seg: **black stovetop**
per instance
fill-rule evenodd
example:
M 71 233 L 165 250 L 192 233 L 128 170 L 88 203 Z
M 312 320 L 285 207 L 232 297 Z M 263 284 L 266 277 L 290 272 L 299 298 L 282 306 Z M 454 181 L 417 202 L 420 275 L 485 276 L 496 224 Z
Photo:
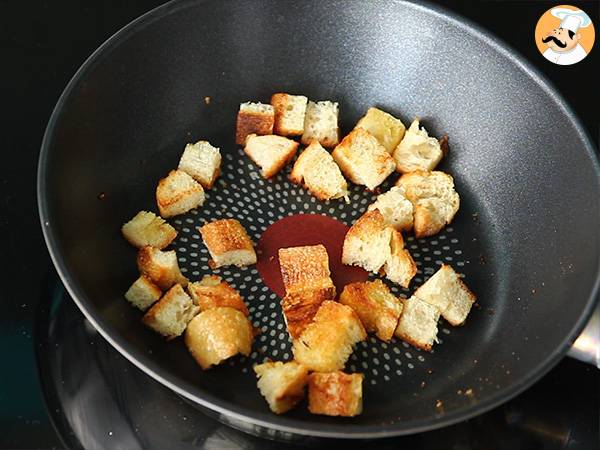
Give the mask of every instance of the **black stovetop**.
M 39 225 L 35 195 L 35 180 L 38 154 L 43 132 L 53 107 L 66 83 L 86 57 L 114 32 L 134 18 L 162 2 L 109 1 L 97 2 L 61 1 L 8 2 L 0 0 L 0 34 L 3 59 L 2 158 L 0 177 L 0 273 L 2 290 L 0 294 L 0 448 L 58 448 L 82 446 L 100 448 L 282 448 L 218 424 L 140 372 L 105 343 L 85 321 L 72 302 L 66 297 L 51 267 Z M 500 408 L 462 424 L 408 438 L 382 441 L 373 446 L 421 448 L 488 449 L 599 449 L 600 370 L 567 358 L 532 388 Z M 596 48 L 582 63 L 567 67 L 555 66 L 543 59 L 534 46 L 533 30 L 540 14 L 557 3 L 542 1 L 481 1 L 439 1 L 486 27 L 508 42 L 550 78 L 575 109 L 597 144 L 599 128 L 597 107 L 600 97 L 597 80 L 600 49 Z M 570 2 L 586 10 L 596 24 L 600 24 L 600 2 Z M 352 447 L 348 443 L 330 443 L 329 447 Z

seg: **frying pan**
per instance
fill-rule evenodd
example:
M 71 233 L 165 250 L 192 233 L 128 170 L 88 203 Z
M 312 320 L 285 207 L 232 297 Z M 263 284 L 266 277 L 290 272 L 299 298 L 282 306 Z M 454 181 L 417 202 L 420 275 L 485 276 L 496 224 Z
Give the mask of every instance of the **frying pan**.
M 561 358 L 584 325 L 594 305 L 598 289 L 600 209 L 599 166 L 590 140 L 567 104 L 537 71 L 483 30 L 438 7 L 394 1 L 261 2 L 185 1 L 168 3 L 139 18 L 112 37 L 87 60 L 68 85 L 53 112 L 43 142 L 39 165 L 38 192 L 42 226 L 53 261 L 68 291 L 88 319 L 113 346 L 151 376 L 228 423 L 246 430 L 260 428 L 307 436 L 369 438 L 407 434 L 447 425 L 487 411 L 529 387 Z M 324 214 L 350 226 L 374 197 L 353 185 L 350 202 L 321 203 L 286 180 L 289 167 L 271 181 L 264 181 L 234 142 L 235 117 L 239 103 L 249 100 L 267 101 L 272 92 L 302 93 L 315 100 L 339 101 L 341 130 L 347 132 L 368 107 L 377 105 L 408 122 L 418 115 L 433 136 L 450 135 L 450 152 L 440 167 L 454 176 L 462 207 L 452 224 L 435 237 L 417 240 L 407 234 L 406 242 L 420 269 L 410 289 L 424 282 L 441 262 L 453 264 L 478 296 L 478 305 L 462 328 L 440 323 L 440 343 L 428 354 L 395 340 L 387 345 L 371 338 L 358 345 L 345 369 L 365 373 L 363 414 L 347 419 L 308 415 L 304 404 L 285 415 L 272 415 L 257 391 L 251 365 L 266 358 L 285 359 L 291 356 L 276 295 L 262 280 L 257 268 L 215 270 L 241 292 L 249 304 L 253 322 L 263 329 L 252 354 L 206 372 L 199 369 L 179 339 L 168 343 L 141 325 L 140 314 L 123 299 L 123 293 L 136 277 L 135 252 L 119 235 L 120 226 L 141 209 L 155 210 L 154 192 L 157 181 L 175 167 L 185 143 L 205 138 L 219 146 L 223 154 L 223 174 L 203 207 L 170 221 L 180 232 L 173 246 L 187 275 L 194 280 L 211 271 L 196 227 L 213 218 L 237 217 L 256 241 L 277 220 L 296 214 Z M 411 293 L 393 286 L 398 296 Z M 327 227 L 315 233 L 327 236 Z M 382 188 L 393 185 L 394 176 Z

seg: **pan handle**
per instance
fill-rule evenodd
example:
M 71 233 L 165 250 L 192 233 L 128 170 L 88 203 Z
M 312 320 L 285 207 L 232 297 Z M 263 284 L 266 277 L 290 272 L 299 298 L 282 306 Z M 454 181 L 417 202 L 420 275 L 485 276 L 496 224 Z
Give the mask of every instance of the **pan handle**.
M 586 363 L 592 364 L 599 368 L 600 368 L 600 306 L 598 304 L 587 325 L 579 336 L 575 341 L 567 355 Z

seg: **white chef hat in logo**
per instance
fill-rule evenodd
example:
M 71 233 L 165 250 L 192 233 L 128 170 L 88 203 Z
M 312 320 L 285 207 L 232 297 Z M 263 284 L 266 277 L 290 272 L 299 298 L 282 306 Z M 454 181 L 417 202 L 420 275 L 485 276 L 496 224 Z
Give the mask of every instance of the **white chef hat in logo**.
M 557 18 L 561 19 L 560 27 L 571 31 L 575 34 L 579 28 L 585 28 L 591 24 L 591 19 L 584 11 L 580 10 L 573 10 L 565 8 L 553 8 L 550 13 Z

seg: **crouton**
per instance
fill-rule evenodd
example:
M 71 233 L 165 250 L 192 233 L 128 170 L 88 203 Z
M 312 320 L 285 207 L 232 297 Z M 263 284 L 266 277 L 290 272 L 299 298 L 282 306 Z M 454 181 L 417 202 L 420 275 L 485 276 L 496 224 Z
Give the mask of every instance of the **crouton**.
M 146 276 L 142 275 L 130 287 L 125 294 L 125 298 L 136 307 L 142 311 L 146 310 L 161 297 L 162 293 L 161 289 L 157 286 Z
M 325 201 L 342 197 L 348 199 L 348 193 L 347 184 L 339 168 L 330 153 L 326 150 L 315 140 L 302 152 L 295 163 L 289 179 L 296 184 L 302 184 L 316 197 L 320 200 Z
M 368 211 L 378 209 L 383 216 L 385 223 L 400 231 L 404 230 L 407 231 L 413 228 L 413 205 L 405 196 L 405 192 L 403 186 L 394 186 L 387 192 L 378 196 L 375 202 L 368 206 Z
M 292 95 L 284 93 L 277 93 L 272 95 L 271 100 L 271 105 L 273 106 L 275 114 L 273 132 L 278 135 L 285 136 L 299 136 L 303 134 L 306 108 L 308 99 L 304 96 L 298 95 Z
M 241 104 L 239 110 L 237 117 L 236 132 L 236 143 L 239 145 L 245 145 L 248 136 L 252 134 L 257 135 L 269 135 L 273 133 L 275 114 L 273 106 L 267 104 L 247 102 Z
M 293 361 L 285 363 L 278 361 L 276 362 L 268 362 L 254 366 L 254 370 L 258 378 L 257 385 L 262 395 L 267 401 L 271 410 L 277 414 L 282 414 L 293 408 L 304 396 L 304 389 L 308 379 L 308 369 L 304 366 Z
M 203 204 L 205 199 L 204 191 L 201 184 L 197 183 L 192 177 L 182 170 L 172 170 L 167 177 L 160 180 L 156 192 L 156 197 L 160 215 L 165 218 L 183 214 Z
M 189 323 L 184 337 L 187 348 L 202 369 L 207 369 L 239 353 L 246 356 L 250 355 L 253 338 L 253 330 L 251 324 L 246 316 L 236 309 L 225 307 L 218 307 L 201 312 Z
M 186 294 L 181 285 L 176 284 L 156 303 L 147 311 L 142 320 L 144 324 L 165 337 L 170 340 L 182 334 L 188 324 L 199 311 L 198 307 L 194 305 L 190 297 Z
M 404 248 L 404 242 L 401 233 L 396 230 L 391 230 L 390 241 L 390 253 L 384 265 L 383 270 L 387 279 L 406 288 L 409 287 L 410 282 L 417 272 L 417 268 L 413 259 L 408 250 Z
M 138 248 L 148 245 L 161 249 L 165 248 L 174 240 L 177 235 L 177 231 L 169 224 L 165 220 L 151 212 L 144 211 L 140 211 L 136 216 L 122 226 L 122 234 L 129 243 Z
M 441 160 L 444 154 L 438 140 L 429 136 L 427 131 L 419 125 L 419 119 L 415 119 L 396 148 L 393 154 L 397 172 L 406 173 L 418 170 L 433 170 Z
M 175 250 L 169 251 L 162 251 L 150 246 L 145 246 L 138 251 L 137 262 L 138 268 L 141 274 L 146 276 L 162 290 L 165 291 L 177 283 L 187 287 L 188 282 L 187 278 L 182 275 L 180 271 Z
M 371 192 L 384 181 L 395 170 L 395 164 L 393 159 L 390 155 L 377 139 L 368 132 L 361 128 L 357 128 L 349 133 L 335 148 L 332 154 L 334 159 L 347 179 L 357 184 L 366 186 Z
M 396 336 L 416 347 L 427 351 L 431 350 L 433 343 L 437 341 L 438 323 L 440 312 L 438 308 L 424 301 L 414 295 L 403 303 L 403 310 L 397 327 L 395 333 Z
M 313 140 L 317 140 L 324 148 L 333 148 L 339 143 L 339 131 L 338 122 L 339 108 L 337 102 L 325 101 L 314 102 L 308 101 L 305 114 L 304 129 L 301 139 L 302 144 L 306 145 L 310 145 Z
M 342 257 L 342 263 L 348 265 L 354 265 L 359 266 L 370 272 L 378 272 L 385 263 L 390 253 L 391 228 L 385 226 L 384 218 L 379 210 L 375 209 L 367 212 L 356 221 L 349 230 L 344 239 Z
M 401 121 L 390 114 L 379 109 L 371 107 L 363 117 L 356 124 L 355 128 L 361 128 L 367 131 L 376 138 L 389 154 L 392 154 L 402 139 L 405 133 L 405 126 Z
M 343 416 L 350 417 L 358 415 L 362 412 L 362 383 L 364 376 L 358 373 L 348 374 L 340 371 L 328 373 L 313 373 L 308 376 L 308 391 L 309 411 L 313 414 L 319 414 L 331 416 Z
M 226 282 L 222 281 L 220 277 L 213 275 L 207 275 L 199 282 L 189 283 L 187 288 L 189 293 L 195 304 L 199 306 L 201 311 L 219 307 L 230 307 L 238 310 L 248 317 L 249 311 L 240 294 Z
M 476 298 L 451 266 L 443 264 L 440 269 L 415 291 L 415 295 L 424 301 L 436 307 L 441 311 L 441 315 L 451 324 L 455 326 L 463 324 L 466 319 Z
M 280 171 L 295 155 L 299 144 L 292 140 L 284 137 L 273 135 L 260 136 L 254 135 L 249 135 L 247 139 L 244 151 L 252 161 L 260 167 L 262 176 L 267 179 L 270 178 Z
M 364 327 L 367 332 L 375 332 L 378 337 L 385 341 L 390 341 L 394 334 L 402 309 L 402 303 L 392 294 L 387 286 L 380 280 L 376 280 L 369 282 L 357 282 L 346 285 L 340 297 L 339 302 L 352 308 L 359 317 Z
M 319 289 L 305 290 L 297 289 L 296 291 L 286 294 L 281 303 L 284 319 L 290 336 L 294 339 L 298 338 L 304 330 L 313 320 L 322 303 L 326 300 L 334 300 L 335 292 L 331 295 L 332 290 L 324 289 Z
M 287 293 L 294 292 L 300 290 L 325 290 L 331 299 L 335 297 L 335 287 L 330 277 L 329 262 L 329 258 L 326 248 L 321 244 L 318 245 L 282 248 L 278 251 L 280 267 L 284 286 Z
M 194 144 L 187 144 L 181 157 L 178 168 L 191 176 L 206 189 L 211 189 L 216 179 L 220 174 L 221 156 L 219 148 L 213 146 L 207 141 L 199 141 Z
M 210 254 L 212 259 L 208 264 L 213 268 L 229 265 L 234 265 L 240 267 L 255 264 L 257 259 L 253 244 L 243 226 L 236 219 L 221 219 L 209 223 L 199 228 L 203 241 L 207 248 Z
M 454 187 L 454 182 L 452 176 L 440 171 L 429 172 L 425 171 L 415 171 L 401 176 L 396 185 L 404 187 L 406 197 L 414 206 L 414 230 L 416 238 L 431 236 L 437 233 L 446 225 L 450 223 L 458 210 L 460 205 L 460 198 Z
M 296 361 L 307 366 L 308 370 L 327 372 L 342 370 L 356 343 L 366 338 L 366 333 L 356 313 L 349 307 L 336 302 L 327 300 L 323 302 L 312 322 L 305 329 L 299 338 L 294 340 L 292 350 Z

